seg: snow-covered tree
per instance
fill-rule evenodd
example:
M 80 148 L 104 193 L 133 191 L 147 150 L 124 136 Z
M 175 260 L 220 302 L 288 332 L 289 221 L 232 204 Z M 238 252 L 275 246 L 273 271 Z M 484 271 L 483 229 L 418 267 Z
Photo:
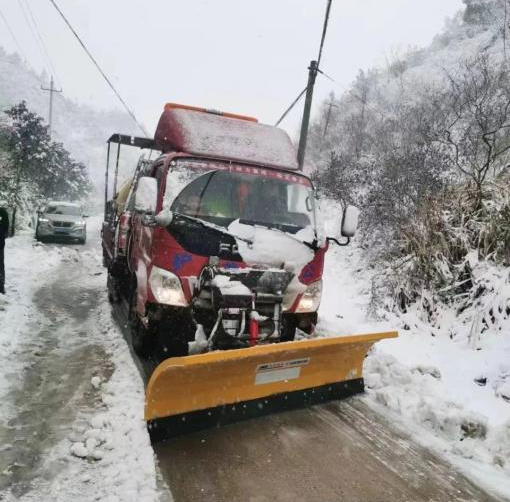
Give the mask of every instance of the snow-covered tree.
M 51 141 L 48 130 L 41 117 L 28 109 L 24 101 L 9 108 L 0 123 L 0 182 L 0 195 L 15 212 L 17 208 L 30 209 L 41 200 L 51 198 L 75 200 L 85 198 L 91 189 L 91 184 L 84 165 L 73 160 L 62 144 Z

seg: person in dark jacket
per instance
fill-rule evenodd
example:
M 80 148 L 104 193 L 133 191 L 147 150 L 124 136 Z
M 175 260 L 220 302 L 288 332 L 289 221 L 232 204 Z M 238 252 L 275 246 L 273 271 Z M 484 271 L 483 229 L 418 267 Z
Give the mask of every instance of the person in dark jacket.
M 9 220 L 7 211 L 4 207 L 0 207 L 0 293 L 5 295 L 5 279 L 4 256 L 5 240 L 8 236 L 9 228 Z

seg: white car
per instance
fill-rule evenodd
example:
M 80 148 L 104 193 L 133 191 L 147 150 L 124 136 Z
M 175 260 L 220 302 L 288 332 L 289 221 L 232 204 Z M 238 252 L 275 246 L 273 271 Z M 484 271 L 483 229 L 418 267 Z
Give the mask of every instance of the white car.
M 49 240 L 72 240 L 77 241 L 84 245 L 86 241 L 86 221 L 87 215 L 84 214 L 80 205 L 68 202 L 54 201 L 50 201 L 45 208 L 38 211 L 35 229 L 35 237 L 38 241 Z

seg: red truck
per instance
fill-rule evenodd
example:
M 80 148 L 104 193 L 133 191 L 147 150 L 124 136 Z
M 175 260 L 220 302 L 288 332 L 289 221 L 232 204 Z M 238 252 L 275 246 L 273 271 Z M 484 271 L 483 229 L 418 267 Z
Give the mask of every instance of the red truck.
M 314 186 L 309 178 L 299 171 L 292 142 L 283 130 L 259 123 L 254 118 L 175 104 L 166 104 L 153 139 L 114 134 L 108 141 L 109 159 L 111 143 L 118 145 L 113 198 L 108 198 L 109 167 L 106 176 L 105 213 L 102 235 L 104 261 L 108 269 L 108 291 L 111 302 L 123 302 L 129 308 L 134 351 L 143 356 L 157 352 L 163 358 L 221 349 L 230 349 L 293 340 L 297 329 L 311 334 L 317 322 L 317 312 L 321 298 L 324 257 L 330 240 L 345 246 L 354 233 L 357 222 L 357 210 L 351 206 L 344 211 L 341 232 L 345 242 L 321 236 Z M 159 156 L 150 161 L 142 157 L 131 179 L 117 191 L 118 164 L 121 143 L 158 152 Z
M 105 190 L 105 218 L 102 229 L 103 257 L 108 270 L 108 298 L 128 314 L 133 350 L 157 363 L 146 385 L 144 416 L 153 441 L 179 434 L 344 397 L 363 391 L 362 366 L 368 350 L 379 339 L 398 336 L 395 332 L 322 337 L 313 335 L 322 291 L 322 277 L 325 253 L 330 240 L 345 246 L 356 230 L 358 210 L 350 205 L 343 212 L 341 227 L 343 242 L 323 236 L 318 218 L 315 189 L 310 179 L 299 170 L 293 145 L 285 131 L 258 123 L 254 118 L 167 103 L 153 138 L 142 138 L 115 134 L 109 138 Z M 151 150 L 150 158 L 141 157 L 131 178 L 117 190 L 121 144 Z M 109 162 L 112 145 L 117 145 L 112 198 L 108 197 L 110 182 Z M 293 341 L 298 329 L 309 335 Z M 159 152 L 157 158 L 150 160 L 154 151 Z

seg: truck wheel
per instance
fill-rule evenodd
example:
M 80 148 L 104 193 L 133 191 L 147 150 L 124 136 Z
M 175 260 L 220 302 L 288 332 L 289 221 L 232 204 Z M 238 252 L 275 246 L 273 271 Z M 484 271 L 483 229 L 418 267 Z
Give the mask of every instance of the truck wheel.
M 104 248 L 103 251 L 103 256 L 102 261 L 103 267 L 108 268 L 110 264 L 111 260 L 110 260 L 108 255 L 107 254 L 107 253 Z
M 283 342 L 289 341 L 293 341 L 295 337 L 297 324 L 295 316 L 287 314 L 288 315 L 283 315 L 282 319 L 282 323 L 280 339 Z
M 136 319 L 132 320 L 131 331 L 132 344 L 134 352 L 138 355 L 142 357 L 146 357 L 150 356 L 153 352 L 154 348 L 154 339 L 149 329 L 146 328 L 138 318 L 136 315 Z
M 110 273 L 108 273 L 107 278 L 107 287 L 108 299 L 110 303 L 115 304 L 119 302 L 120 298 L 120 296 L 115 278 L 114 279 Z
M 195 336 L 196 327 L 191 317 L 188 312 L 180 311 L 176 311 L 172 317 L 165 319 L 160 323 L 158 331 L 160 334 L 159 341 L 162 351 L 161 355 L 163 359 L 188 355 L 189 351 L 188 343 L 194 340 Z
M 136 311 L 136 287 L 133 291 L 130 312 L 130 327 L 132 346 L 135 353 L 142 357 L 148 357 L 154 350 L 154 338 L 152 335 L 151 330 L 146 328 L 140 320 Z

